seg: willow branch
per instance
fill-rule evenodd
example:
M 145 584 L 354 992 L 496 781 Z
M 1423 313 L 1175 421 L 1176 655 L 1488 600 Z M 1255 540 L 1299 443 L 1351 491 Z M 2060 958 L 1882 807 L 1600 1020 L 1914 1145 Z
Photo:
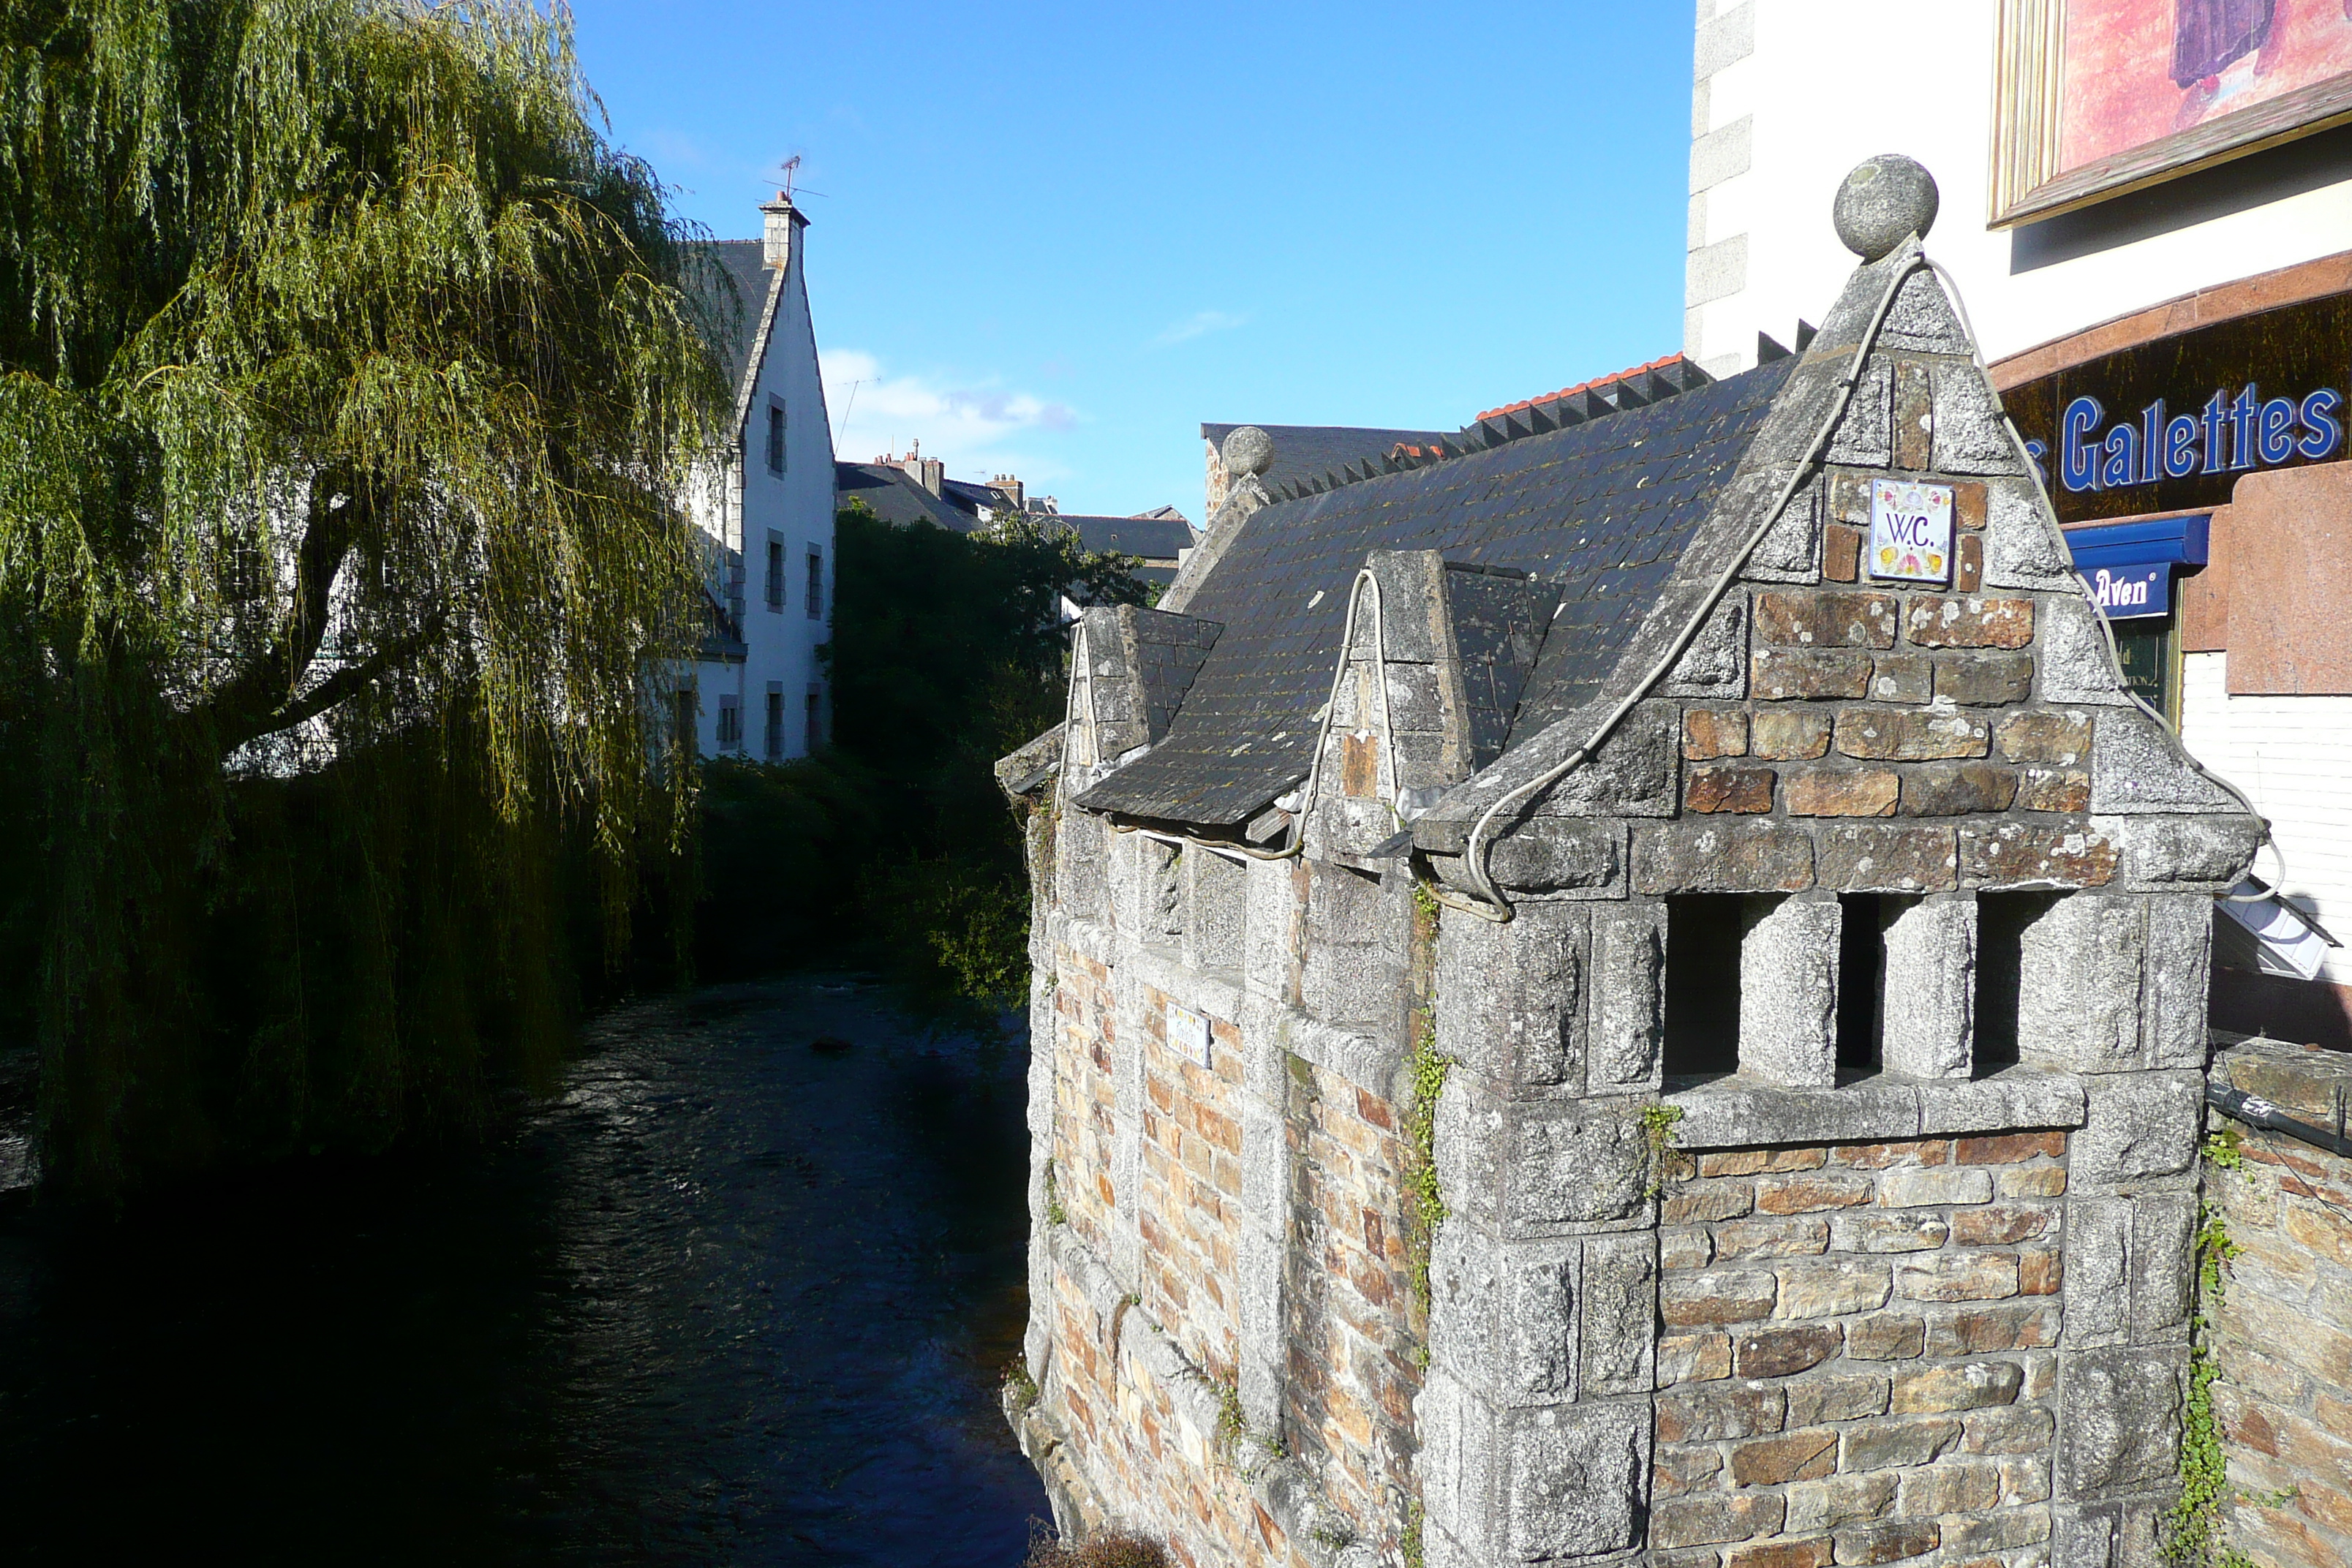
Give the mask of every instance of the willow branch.
M 324 713 L 407 661 L 437 639 L 446 626 L 446 614 L 436 611 L 410 634 L 387 645 L 358 663 L 336 670 L 305 694 L 275 709 L 246 732 L 226 737 L 226 750 L 294 727 Z

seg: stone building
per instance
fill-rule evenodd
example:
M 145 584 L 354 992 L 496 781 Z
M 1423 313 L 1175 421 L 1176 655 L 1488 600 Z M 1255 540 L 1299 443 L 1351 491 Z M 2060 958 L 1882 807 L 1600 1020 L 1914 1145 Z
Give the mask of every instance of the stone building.
M 1920 61 L 1935 61 L 1934 110 L 1904 124 L 1905 147 L 1944 177 L 1937 255 L 1958 281 L 1995 384 L 2031 451 L 2041 447 L 2058 517 L 2095 589 L 2109 571 L 2114 620 L 2126 676 L 2202 760 L 2241 783 L 2273 835 L 2255 870 L 2276 900 L 2232 903 L 2215 953 L 2214 1024 L 2352 1049 L 2352 819 L 2340 805 L 2352 752 L 2352 579 L 2341 567 L 2352 511 L 2344 414 L 2352 395 L 2352 18 L 2340 5 L 2138 5 L 2057 0 L 1696 0 L 1684 350 L 1717 375 L 1748 367 L 1830 294 L 1849 261 L 1815 218 L 1815 195 L 1886 140 L 1885 121 L 1812 81 L 1910 81 Z M 2214 81 L 2175 79 L 2188 34 L 2226 11 L 2242 24 Z
M 1263 482 L 1276 445 L 1249 427 L 1225 437 L 1225 500 L 1159 610 L 1093 609 L 1077 626 L 1068 722 L 999 765 L 1008 790 L 1034 805 L 1031 1322 L 1012 1417 L 1066 1530 L 1136 1529 L 1189 1564 L 1618 1564 L 1724 1568 L 1887 1562 L 2138 1568 L 2172 1497 L 2189 1346 L 2212 899 L 2243 874 L 2263 828 L 2130 695 L 2042 490 L 1942 281 L 1921 251 L 1935 194 L 1916 164 L 1875 159 L 1839 187 L 1838 232 L 1864 260 L 1798 353 L 1717 381 L 1698 372 L 1517 409 L 1447 454 L 1276 501 Z

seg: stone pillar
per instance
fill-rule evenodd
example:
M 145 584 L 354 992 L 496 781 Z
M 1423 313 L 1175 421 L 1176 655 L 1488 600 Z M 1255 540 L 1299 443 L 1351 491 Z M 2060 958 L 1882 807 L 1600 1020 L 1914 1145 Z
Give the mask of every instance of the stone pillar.
M 1740 998 L 1738 1058 L 1742 1073 L 1772 1084 L 1790 1088 L 1831 1087 L 1835 1082 L 1840 943 L 1842 909 L 1833 893 L 1807 893 L 1774 900 L 1769 895 L 1753 898 L 1744 918 L 1739 977 Z
M 1904 910 L 1886 926 L 1884 936 L 1884 991 L 1881 1065 L 1887 1073 L 1917 1079 L 1967 1079 L 1972 1071 L 1974 994 L 1978 914 L 1973 899 L 1935 894 Z
M 2026 932 L 2019 1005 L 2021 1058 L 2083 1075 L 2087 1121 L 2070 1141 L 2063 1261 L 2066 1309 L 2059 1361 L 2060 1400 L 2053 1497 L 2052 1568 L 2104 1568 L 2155 1563 L 2158 1524 L 2174 1494 L 2188 1359 L 2198 1147 L 2204 1118 L 2202 1052 L 2193 1068 L 2157 1065 L 2183 1032 L 2182 1009 L 2201 1031 L 2202 1000 L 2181 997 L 2177 983 L 2150 974 L 2150 916 L 2160 911 L 2173 963 L 2198 966 L 2183 942 L 2202 949 L 2203 940 L 2179 931 L 2171 898 L 2102 891 L 2062 898 Z
M 1131 1292 L 1140 1289 L 1143 1121 L 1145 1110 L 1145 1044 L 1148 1027 L 1140 985 L 1128 964 L 1113 968 L 1110 980 L 1114 997 L 1114 1034 L 1109 1045 L 1113 1093 L 1112 1181 L 1115 1210 L 1108 1229 L 1109 1257 L 1106 1260 L 1121 1286 Z
M 1660 901 L 1604 903 L 1591 906 L 1592 992 L 1588 1081 L 1595 1088 L 1654 1089 L 1660 1084 L 1663 1066 L 1665 906 Z
M 1184 913 L 1182 924 L 1183 962 L 1190 967 L 1206 971 L 1238 971 L 1242 964 L 1246 873 L 1244 865 L 1195 846 L 1182 852 Z
M 1623 1091 L 1657 1073 L 1659 921 L 1655 908 L 1528 902 L 1503 927 L 1448 910 L 1441 929 L 1437 995 L 1439 1049 L 1455 1060 L 1436 1115 L 1435 1166 L 1450 1212 L 1432 1247 L 1428 1376 L 1418 1402 L 1426 1556 L 1432 1564 L 1483 1565 L 1566 1559 L 1611 1561 L 1639 1547 L 1648 1493 L 1657 1258 L 1647 1148 L 1639 1116 L 1647 1096 Z
M 1121 935 L 1144 943 L 1175 945 L 1181 939 L 1183 902 L 1177 847 L 1139 832 L 1111 831 L 1108 873 L 1112 918 Z
M 1236 868 L 1241 915 L 1237 944 L 1244 985 L 1242 1031 L 1245 1076 L 1240 1106 L 1242 1196 L 1236 1247 L 1237 1390 L 1245 1423 L 1259 1436 L 1275 1439 L 1282 1434 L 1286 1370 L 1285 1272 L 1290 1233 L 1289 1074 L 1280 1037 L 1283 1022 L 1299 997 L 1304 868 L 1297 860 L 1252 860 Z
M 1272 1439 L 1282 1434 L 1287 1356 L 1284 1278 L 1290 1232 L 1290 1157 L 1287 1108 L 1289 1086 L 1286 1056 L 1270 1027 L 1254 1026 L 1244 1018 L 1244 1089 L 1240 1098 L 1242 1194 L 1235 1256 L 1238 1392 L 1245 1422 L 1253 1433 Z

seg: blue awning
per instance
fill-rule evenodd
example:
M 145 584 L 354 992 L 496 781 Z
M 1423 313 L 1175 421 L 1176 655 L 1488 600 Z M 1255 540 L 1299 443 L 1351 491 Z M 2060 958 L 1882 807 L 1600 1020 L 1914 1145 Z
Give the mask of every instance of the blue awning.
M 2076 567 L 2085 570 L 2102 566 L 2114 567 L 2173 563 L 2201 565 L 2209 562 L 2210 513 L 2071 528 L 2063 531 Z
M 2203 565 L 2209 561 L 2210 513 L 2073 528 L 2063 531 L 2074 563 L 2089 584 L 2095 601 L 2111 621 L 2168 616 L 2171 571 L 2175 564 Z

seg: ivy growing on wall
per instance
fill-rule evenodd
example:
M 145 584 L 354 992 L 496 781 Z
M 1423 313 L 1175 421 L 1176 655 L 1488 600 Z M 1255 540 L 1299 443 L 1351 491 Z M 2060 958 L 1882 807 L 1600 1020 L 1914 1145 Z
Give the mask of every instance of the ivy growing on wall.
M 1440 908 L 1424 885 L 1415 884 L 1414 941 L 1416 975 L 1422 994 L 1412 1016 L 1412 1047 L 1407 1061 L 1411 1098 L 1403 1121 L 1406 1168 L 1402 1173 L 1410 1207 L 1407 1238 L 1410 1283 L 1413 1297 L 1424 1314 L 1432 1305 L 1431 1264 L 1434 1238 L 1449 1212 L 1440 1185 L 1434 1156 L 1435 1121 L 1438 1104 L 1454 1061 L 1438 1051 L 1433 971 Z M 1418 1363 L 1425 1365 L 1428 1352 L 1425 1345 L 1413 1347 Z
M 2225 1541 L 2229 1509 L 2237 1500 L 2274 1507 L 2292 1494 L 2250 1496 L 2229 1482 L 2224 1436 L 2211 1394 L 2221 1371 L 2211 1344 L 2212 1315 L 2226 1300 L 2229 1266 L 2243 1247 L 2231 1237 L 2221 1205 L 2202 1201 L 2193 1242 L 2195 1299 L 2179 1465 L 2180 1493 L 2165 1522 L 2162 1554 L 2176 1568 L 2254 1568 L 2249 1556 Z M 2206 1163 L 2217 1173 L 2245 1178 L 2242 1134 L 2234 1126 L 2207 1137 L 2202 1150 Z

